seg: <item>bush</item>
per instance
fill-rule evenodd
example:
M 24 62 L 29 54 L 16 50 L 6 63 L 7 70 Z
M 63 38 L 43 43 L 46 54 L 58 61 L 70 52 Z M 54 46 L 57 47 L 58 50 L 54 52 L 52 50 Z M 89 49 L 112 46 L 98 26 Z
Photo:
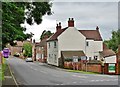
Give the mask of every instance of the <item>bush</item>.
M 26 57 L 32 57 L 32 45 L 29 43 L 24 43 L 23 47 L 24 51 L 23 55 Z

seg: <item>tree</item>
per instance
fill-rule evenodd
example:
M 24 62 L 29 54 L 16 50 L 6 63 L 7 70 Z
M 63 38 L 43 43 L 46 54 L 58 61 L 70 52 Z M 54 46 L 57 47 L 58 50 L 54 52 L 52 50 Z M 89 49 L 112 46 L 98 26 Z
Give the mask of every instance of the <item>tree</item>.
M 110 49 L 114 50 L 116 52 L 118 48 L 118 47 L 120 44 L 120 29 L 116 30 L 118 31 L 112 31 L 112 38 L 109 40 L 104 41 Z
M 24 41 L 25 40 L 31 36 L 33 35 L 31 34 L 25 34 L 24 31 L 26 31 L 26 28 L 20 26 L 20 24 L 24 23 L 25 20 L 29 25 L 31 25 L 35 23 L 40 24 L 42 21 L 42 16 L 46 14 L 50 15 L 52 14 L 51 9 L 51 5 L 52 7 L 51 3 L 47 2 L 2 2 L 2 44 L 4 48 L 6 44 L 9 43 L 12 45 L 14 45 L 14 40 Z
M 26 57 L 32 57 L 32 45 L 29 43 L 24 43 L 23 46 L 24 51 L 23 55 Z
M 44 30 L 41 35 L 40 37 L 40 41 L 41 40 L 45 38 L 45 36 L 49 37 L 55 33 L 51 33 L 51 31 L 47 30 L 49 31 Z

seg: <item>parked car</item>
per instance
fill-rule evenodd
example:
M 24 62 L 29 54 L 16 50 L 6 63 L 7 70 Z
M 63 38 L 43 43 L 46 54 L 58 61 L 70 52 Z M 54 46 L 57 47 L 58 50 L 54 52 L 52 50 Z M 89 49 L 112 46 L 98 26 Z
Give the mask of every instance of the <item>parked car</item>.
M 33 62 L 33 59 L 31 58 L 26 58 L 25 61 L 28 62 Z

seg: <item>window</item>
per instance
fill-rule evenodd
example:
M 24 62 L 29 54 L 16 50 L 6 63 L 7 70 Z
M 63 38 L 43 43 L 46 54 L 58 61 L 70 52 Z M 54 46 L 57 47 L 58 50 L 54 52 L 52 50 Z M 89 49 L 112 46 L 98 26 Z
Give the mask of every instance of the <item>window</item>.
M 97 60 L 98 58 L 98 56 L 94 56 L 94 60 Z
M 87 40 L 86 45 L 87 46 L 89 46 L 89 42 Z
M 49 44 L 49 49 L 50 47 L 50 42 Z
M 56 42 L 54 42 L 54 48 L 56 48 Z

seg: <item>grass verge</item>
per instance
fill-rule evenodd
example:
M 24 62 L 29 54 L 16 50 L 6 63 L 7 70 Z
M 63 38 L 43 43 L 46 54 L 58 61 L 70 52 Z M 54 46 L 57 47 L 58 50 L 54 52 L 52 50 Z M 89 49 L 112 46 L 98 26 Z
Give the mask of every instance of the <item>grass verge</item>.
M 4 80 L 4 74 L 6 66 L 6 60 L 7 59 L 3 58 L 3 64 L 0 65 L 0 81 L 3 80 Z
M 86 74 L 100 74 L 98 73 L 92 72 L 88 72 L 77 70 L 66 70 L 69 72 L 81 73 Z

